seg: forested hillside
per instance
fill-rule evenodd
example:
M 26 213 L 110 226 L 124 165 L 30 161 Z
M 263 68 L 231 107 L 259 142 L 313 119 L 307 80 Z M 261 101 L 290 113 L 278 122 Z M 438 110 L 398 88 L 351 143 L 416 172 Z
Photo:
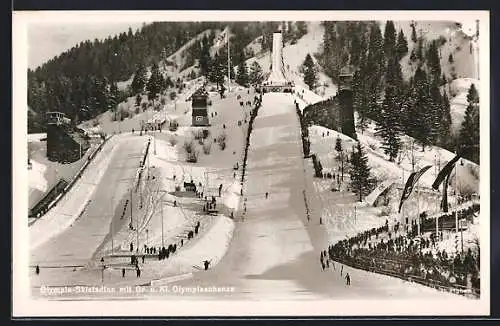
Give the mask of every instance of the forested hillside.
M 117 82 L 135 79 L 146 79 L 154 66 L 158 67 L 164 84 L 160 91 L 174 85 L 179 86 L 179 81 L 168 75 L 166 66 L 173 66 L 177 73 L 191 67 L 190 79 L 202 74 L 209 77 L 208 66 L 211 70 L 211 79 L 217 81 L 227 74 L 227 46 L 223 45 L 218 52 L 211 54 L 209 50 L 214 45 L 216 32 L 228 28 L 230 33 L 231 74 L 235 77 L 235 68 L 255 53 L 246 46 L 256 39 L 260 37 L 261 52 L 270 50 L 272 43 L 272 33 L 283 26 L 285 41 L 294 41 L 307 32 L 306 24 L 302 22 L 158 22 L 145 25 L 135 32 L 131 30 L 102 40 L 86 41 L 80 43 L 34 70 L 28 70 L 28 132 L 42 132 L 44 113 L 50 111 L 59 111 L 65 113 L 75 125 L 81 121 L 90 119 L 107 110 L 114 110 L 118 103 L 129 97 L 145 91 L 148 80 L 143 80 L 122 90 L 117 86 Z M 184 45 L 189 45 L 182 53 L 183 59 L 180 67 L 166 59 Z M 240 71 L 237 81 L 245 84 L 250 81 L 246 67 Z M 204 36 L 193 42 L 194 37 L 205 31 Z
M 460 132 L 455 135 L 451 135 L 451 120 L 449 96 L 446 85 L 457 76 L 447 76 L 448 69 L 443 69 L 443 62 L 440 49 L 451 40 L 441 36 L 435 39 L 429 39 L 422 33 L 417 33 L 417 23 L 411 23 L 411 35 L 405 35 L 402 29 L 396 31 L 395 24 L 391 21 L 387 21 L 382 32 L 379 22 L 359 21 L 358 22 L 324 22 L 325 31 L 322 51 L 317 54 L 318 61 L 328 76 L 337 82 L 340 69 L 344 66 L 351 65 L 355 68 L 353 86 L 354 108 L 358 113 L 359 118 L 357 124 L 363 131 L 369 119 L 376 121 L 379 135 L 384 139 L 384 146 L 391 161 L 398 154 L 400 145 L 400 136 L 404 133 L 416 138 L 424 150 L 427 145 L 437 145 L 453 151 L 461 150 L 467 158 L 479 163 L 479 136 L 472 130 L 479 130 L 479 94 L 473 86 L 467 99 L 469 104 Z M 412 68 L 404 70 L 414 72 L 406 79 L 402 71 L 402 58 L 409 58 L 404 64 Z

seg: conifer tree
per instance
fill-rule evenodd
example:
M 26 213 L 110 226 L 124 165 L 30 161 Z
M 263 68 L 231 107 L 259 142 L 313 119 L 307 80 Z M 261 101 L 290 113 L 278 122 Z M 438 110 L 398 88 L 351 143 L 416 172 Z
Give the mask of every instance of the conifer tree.
M 431 75 L 429 79 L 433 82 L 437 80 L 441 77 L 441 65 L 438 50 L 438 46 L 436 41 L 435 40 L 430 43 L 429 48 L 427 54 L 427 65 L 429 69 Z
M 210 64 L 211 64 L 211 59 L 209 50 L 210 48 L 209 46 L 207 37 L 205 36 L 203 40 L 201 50 L 201 54 L 199 60 L 200 71 L 203 76 L 208 77 Z
M 364 65 L 362 75 L 365 80 L 367 101 L 367 108 L 368 116 L 374 120 L 378 120 L 380 110 L 377 103 L 382 94 L 383 86 L 382 86 L 385 69 L 385 60 L 382 35 L 378 24 L 372 24 L 370 28 L 370 36 L 366 61 L 366 65 Z
M 429 92 L 429 85 L 425 71 L 420 67 L 418 67 L 415 73 L 413 88 L 414 87 L 416 92 L 412 93 L 415 97 L 412 101 L 413 106 L 410 109 L 408 120 L 411 121 L 410 127 L 410 134 L 419 141 L 422 146 L 422 150 L 424 152 L 425 146 L 429 144 L 431 140 L 432 110 L 432 103 Z
M 257 61 L 254 61 L 250 67 L 250 70 L 249 79 L 252 84 L 256 85 L 261 83 L 263 78 L 263 72 L 261 67 Z
M 154 63 L 151 69 L 151 75 L 147 84 L 148 100 L 152 101 L 154 107 L 154 102 L 157 97 L 160 93 L 162 89 L 164 83 L 163 78 L 159 71 L 158 64 Z
M 119 91 L 116 82 L 112 82 L 110 86 L 108 104 L 108 109 L 109 109 L 114 112 L 116 109 L 118 103 L 119 97 Z
M 224 77 L 227 72 L 227 66 L 225 65 L 224 58 L 223 56 L 216 53 L 214 57 L 213 62 L 210 68 L 209 75 L 209 79 L 211 82 L 215 82 L 219 88 L 223 85 L 224 81 Z
M 362 49 L 361 39 L 357 32 L 352 36 L 351 43 L 350 60 L 350 64 L 356 67 L 360 65 L 360 60 Z
M 141 93 L 144 91 L 144 88 L 146 84 L 146 70 L 145 65 L 141 63 L 136 71 L 131 85 L 133 90 L 134 94 Z
M 400 90 L 402 87 L 403 81 L 403 77 L 401 69 L 401 66 L 399 62 L 395 57 L 391 57 L 388 61 L 386 69 L 386 74 L 385 79 L 386 85 L 390 85 L 395 87 L 396 90 Z
M 351 186 L 354 191 L 359 197 L 359 201 L 361 202 L 364 196 L 368 194 L 370 190 L 370 169 L 368 165 L 368 159 L 362 149 L 360 142 L 357 143 L 357 148 L 352 150 L 350 161 L 349 159 L 350 166 L 350 170 Z
M 397 59 L 400 60 L 408 53 L 408 43 L 406 38 L 404 34 L 402 29 L 401 29 L 398 35 L 397 43 L 396 47 L 396 51 Z
M 475 84 L 471 84 L 467 96 L 467 100 L 469 104 L 478 104 L 479 102 L 479 94 L 475 86 Z
M 423 38 L 421 37 L 419 37 L 416 46 L 416 59 L 419 60 L 419 64 L 423 64 L 424 62 L 424 49 Z
M 109 97 L 109 93 L 105 79 L 94 78 L 91 88 L 91 95 L 88 102 L 88 110 L 97 112 L 101 113 L 109 109 L 108 101 Z
M 397 156 L 401 146 L 400 137 L 400 118 L 401 114 L 399 105 L 397 101 L 397 94 L 395 86 L 387 86 L 385 93 L 385 97 L 382 105 L 381 118 L 377 123 L 377 129 L 376 134 L 382 137 L 383 141 L 382 144 L 385 154 L 389 155 L 389 160 L 393 161 Z
M 309 53 L 306 56 L 305 60 L 303 63 L 304 78 L 304 82 L 311 90 L 315 87 L 317 80 L 317 74 L 315 65 L 313 60 Z
M 459 134 L 459 142 L 462 155 L 474 162 L 479 164 L 480 131 L 479 108 L 479 95 L 473 83 L 469 89 L 467 97 L 469 103 L 466 109 L 464 118 Z
M 342 150 L 342 142 L 339 136 L 338 135 L 336 139 L 335 150 L 340 153 Z
M 241 57 L 240 62 L 241 62 L 238 67 L 238 72 L 236 78 L 237 83 L 243 86 L 247 86 L 249 77 L 248 76 L 248 69 L 244 60 L 244 57 L 242 53 L 242 59 Z
M 442 95 L 441 95 L 437 81 L 432 82 L 429 90 L 430 104 L 429 119 L 430 139 L 432 143 L 436 143 L 440 138 L 443 126 L 441 124 L 443 121 L 444 112 Z
M 139 108 L 141 104 L 142 100 L 142 98 L 141 94 L 137 94 L 135 100 L 135 106 Z
M 415 43 L 417 43 L 417 36 L 415 27 L 415 23 L 412 23 L 411 26 L 412 31 L 411 32 L 411 40 Z
M 385 25 L 384 36 L 384 53 L 387 59 L 388 59 L 394 56 L 396 48 L 396 32 L 393 21 L 389 20 L 388 20 Z
M 442 113 L 440 125 L 440 144 L 442 147 L 449 148 L 451 138 L 450 135 L 451 120 L 450 103 L 446 92 L 445 90 L 442 96 L 442 103 L 441 105 L 442 109 Z

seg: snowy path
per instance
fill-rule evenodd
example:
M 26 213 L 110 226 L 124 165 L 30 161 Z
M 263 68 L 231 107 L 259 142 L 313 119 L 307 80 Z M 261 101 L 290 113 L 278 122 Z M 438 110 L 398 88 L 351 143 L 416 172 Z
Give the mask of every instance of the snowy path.
M 347 287 L 339 272 L 340 266 L 335 270 L 322 271 L 319 262 L 319 252 L 326 247 L 328 238 L 324 229 L 314 218 L 307 223 L 302 192 L 305 186 L 298 121 L 296 116 L 292 97 L 285 94 L 266 94 L 263 99 L 263 105 L 255 122 L 249 153 L 248 166 L 248 180 L 244 187 L 245 195 L 248 199 L 248 213 L 246 218 L 237 224 L 230 247 L 226 255 L 219 264 L 209 271 L 195 273 L 194 280 L 180 281 L 180 285 L 221 286 L 235 286 L 236 292 L 224 295 L 244 299 L 316 299 L 336 297 L 377 297 L 382 298 L 399 297 L 451 297 L 451 295 L 443 293 L 421 286 L 407 283 L 401 280 L 344 267 L 344 273 L 349 272 L 353 280 L 352 286 Z M 269 199 L 264 199 L 266 190 L 270 193 Z
M 108 232 L 111 219 L 111 212 L 115 212 L 115 207 L 112 208 L 109 194 L 113 193 L 115 198 L 119 198 L 126 192 L 136 173 L 144 143 L 146 138 L 133 136 L 117 145 L 110 162 L 102 179 L 98 184 L 95 191 L 80 217 L 76 219 L 69 228 L 65 229 L 62 233 L 37 247 L 31 253 L 31 264 L 54 265 L 60 266 L 69 263 L 73 265 L 81 263 L 85 264 L 91 258 L 97 247 L 101 244 Z M 68 214 L 74 213 L 68 210 Z

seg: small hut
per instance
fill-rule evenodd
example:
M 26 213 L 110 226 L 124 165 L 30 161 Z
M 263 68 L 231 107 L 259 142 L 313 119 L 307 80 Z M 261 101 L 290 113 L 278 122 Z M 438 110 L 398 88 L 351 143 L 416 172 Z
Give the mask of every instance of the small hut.
M 208 94 L 205 89 L 201 87 L 191 96 L 192 100 L 192 126 L 209 126 L 208 113 Z

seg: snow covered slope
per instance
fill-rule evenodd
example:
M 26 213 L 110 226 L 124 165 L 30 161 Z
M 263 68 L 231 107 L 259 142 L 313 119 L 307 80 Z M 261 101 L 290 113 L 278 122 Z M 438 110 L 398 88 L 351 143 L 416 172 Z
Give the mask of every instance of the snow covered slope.
M 465 111 L 468 104 L 467 97 L 468 91 L 472 84 L 475 86 L 480 96 L 480 85 L 479 80 L 472 78 L 460 78 L 454 80 L 448 84 L 448 93 L 452 96 L 450 99 L 450 111 L 452 119 L 452 124 L 451 129 L 453 134 L 459 131 L 465 115 Z
M 456 74 L 456 78 L 462 78 L 467 77 L 478 78 L 476 74 L 474 58 L 472 53 L 470 53 L 471 37 L 464 33 L 457 23 L 452 21 L 417 21 L 416 27 L 417 36 L 422 35 L 427 42 L 441 38 L 446 41 L 439 49 L 441 60 L 442 71 L 444 72 L 447 78 L 451 78 L 453 74 Z M 415 63 L 412 64 L 409 58 L 412 50 L 416 45 L 411 39 L 411 21 L 394 21 L 395 28 L 397 33 L 402 29 L 408 41 L 408 54 L 400 60 L 402 68 L 403 76 L 407 79 L 414 74 L 416 67 Z M 453 64 L 448 63 L 449 54 L 452 54 L 454 60 Z M 380 22 L 381 30 L 384 31 L 385 26 L 385 22 Z

